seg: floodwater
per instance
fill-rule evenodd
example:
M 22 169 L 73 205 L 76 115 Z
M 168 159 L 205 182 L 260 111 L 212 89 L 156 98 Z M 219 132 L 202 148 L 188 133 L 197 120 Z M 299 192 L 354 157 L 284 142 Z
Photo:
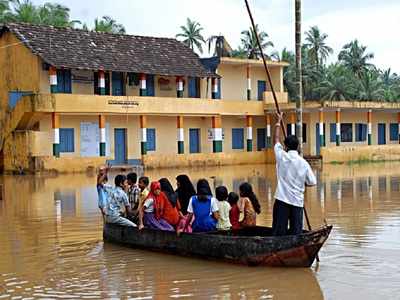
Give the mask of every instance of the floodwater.
M 240 266 L 211 261 L 168 255 L 107 244 L 102 242 L 102 220 L 97 208 L 94 174 L 74 175 L 63 175 L 55 177 L 3 176 L 0 181 L 0 299 L 64 298 L 100 298 L 163 299 L 167 298 L 228 299 L 400 299 L 400 163 L 378 163 L 368 165 L 329 165 L 317 171 L 319 186 L 308 189 L 306 205 L 312 225 L 316 227 L 326 221 L 334 226 L 331 236 L 320 253 L 321 262 L 308 269 L 284 269 Z M 163 176 L 173 179 L 182 172 L 186 172 L 195 180 L 205 176 L 215 185 L 224 184 L 231 190 L 237 190 L 241 182 L 248 181 L 253 185 L 259 197 L 263 211 L 258 220 L 260 224 L 270 226 L 275 182 L 275 166 L 252 166 L 227 167 L 192 170 L 165 170 L 151 171 L 146 174 L 154 179 Z

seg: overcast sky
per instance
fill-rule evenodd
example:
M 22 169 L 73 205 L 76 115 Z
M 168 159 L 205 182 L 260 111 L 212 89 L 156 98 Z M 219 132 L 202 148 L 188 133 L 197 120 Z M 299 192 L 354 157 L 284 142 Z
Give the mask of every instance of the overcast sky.
M 232 47 L 237 47 L 240 42 L 240 32 L 249 27 L 250 23 L 243 0 L 59 0 L 54 1 L 65 5 L 71 9 L 71 18 L 82 20 L 92 26 L 95 17 L 109 15 L 124 25 L 129 34 L 172 37 L 179 32 L 179 26 L 185 24 L 187 16 L 199 22 L 204 29 L 203 34 L 206 37 L 217 34 L 221 34 L 225 36 Z M 381 68 L 390 68 L 400 74 L 400 0 L 303 0 L 303 32 L 316 25 L 324 32 L 328 34 L 327 42 L 335 51 L 331 61 L 336 59 L 338 53 L 344 44 L 356 38 L 364 45 L 368 46 L 367 50 L 375 54 L 374 64 Z M 294 50 L 294 0 L 249 0 L 254 14 L 255 21 L 260 24 L 261 29 L 267 32 L 275 45 L 276 50 L 280 51 L 285 47 Z M 32 0 L 36 5 L 53 0 Z

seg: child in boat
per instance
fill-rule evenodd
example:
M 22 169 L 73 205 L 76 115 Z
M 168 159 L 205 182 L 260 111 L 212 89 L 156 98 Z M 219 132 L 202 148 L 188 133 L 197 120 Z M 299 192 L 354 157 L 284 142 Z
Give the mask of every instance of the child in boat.
M 234 192 L 230 192 L 228 196 L 228 203 L 230 204 L 231 208 L 229 212 L 229 217 L 231 225 L 233 230 L 237 230 L 240 229 L 239 216 L 240 218 L 240 212 L 237 204 L 239 200 L 239 198 L 238 194 Z
M 226 187 L 224 186 L 218 186 L 216 189 L 216 197 L 218 201 L 218 204 L 219 218 L 216 226 L 217 230 L 230 230 L 232 225 L 231 225 L 230 221 L 229 214 L 231 207 L 227 201 L 226 201 L 228 197 L 228 191 Z
M 107 175 L 109 168 L 108 166 L 103 166 L 99 168 L 99 172 L 97 176 L 97 184 L 98 202 L 98 206 L 102 215 L 104 220 L 105 214 L 105 208 L 108 200 L 109 194 L 113 190 L 112 186 L 107 184 L 108 180 L 108 175 Z
M 197 194 L 191 197 L 188 207 L 188 217 L 183 232 L 184 232 L 191 222 L 194 216 L 194 221 L 192 227 L 193 232 L 204 232 L 213 231 L 216 229 L 216 225 L 219 218 L 218 206 L 217 201 L 213 196 L 208 182 L 206 179 L 200 179 L 197 184 Z
M 138 182 L 138 186 L 140 190 L 139 199 L 139 210 L 142 205 L 147 197 L 149 193 L 148 187 L 149 185 L 149 178 L 145 176 L 143 176 L 139 178 Z
M 161 192 L 161 187 L 159 182 L 156 181 L 151 183 L 150 187 L 150 191 L 140 210 L 140 222 L 139 229 L 143 229 L 144 227 L 166 231 L 174 231 L 174 229 L 164 218 L 164 211 L 165 203 L 167 200 L 165 194 Z
M 261 211 L 260 205 L 256 196 L 250 184 L 245 182 L 239 186 L 240 198 L 238 204 L 240 214 L 243 214 L 243 218 L 240 222 L 241 227 L 249 227 L 256 226 L 256 214 L 259 214 Z

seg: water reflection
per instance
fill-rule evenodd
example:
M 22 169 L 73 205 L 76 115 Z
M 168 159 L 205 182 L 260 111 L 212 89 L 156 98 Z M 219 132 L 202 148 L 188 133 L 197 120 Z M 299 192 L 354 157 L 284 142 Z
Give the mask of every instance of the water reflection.
M 250 268 L 209 261 L 178 257 L 125 248 L 102 243 L 102 221 L 97 208 L 95 178 L 82 175 L 51 177 L 0 177 L 0 192 L 4 193 L 0 205 L 0 296 L 18 297 L 77 298 L 88 297 L 111 298 L 144 298 L 189 297 L 235 299 L 249 298 L 310 299 L 338 299 L 353 298 L 356 285 L 357 296 L 362 295 L 364 299 L 389 298 L 397 292 L 400 275 L 396 270 L 400 267 L 398 259 L 400 229 L 400 164 L 390 163 L 365 166 L 324 166 L 323 170 L 317 170 L 318 186 L 307 190 L 306 203 L 312 226 L 318 226 L 325 219 L 334 226 L 334 230 L 322 252 L 320 269 L 297 270 Z M 192 170 L 188 172 L 194 182 L 203 177 L 209 179 L 212 186 L 225 185 L 231 190 L 238 192 L 239 186 L 243 181 L 250 181 L 262 205 L 262 212 L 258 219 L 260 224 L 270 226 L 274 192 L 276 183 L 274 166 L 241 166 Z M 145 173 L 153 180 L 163 176 L 174 182 L 177 175 L 188 170 L 155 171 Z

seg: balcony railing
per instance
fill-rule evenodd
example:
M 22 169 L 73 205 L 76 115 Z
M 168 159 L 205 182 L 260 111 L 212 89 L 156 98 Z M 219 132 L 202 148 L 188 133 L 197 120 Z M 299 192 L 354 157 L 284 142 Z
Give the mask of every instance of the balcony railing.
M 40 112 L 78 113 L 99 114 L 99 113 L 132 114 L 179 115 L 177 114 L 188 115 L 251 115 L 255 116 L 264 114 L 263 101 L 249 101 L 245 100 L 241 101 L 194 98 L 145 97 L 137 96 L 108 96 L 73 94 L 39 94 L 24 97 L 24 101 L 32 104 L 33 111 Z

